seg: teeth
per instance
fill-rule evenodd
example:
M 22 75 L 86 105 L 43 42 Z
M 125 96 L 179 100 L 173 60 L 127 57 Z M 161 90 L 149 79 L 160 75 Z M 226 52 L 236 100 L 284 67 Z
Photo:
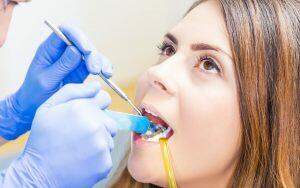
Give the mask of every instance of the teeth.
M 146 141 L 153 142 L 159 142 L 159 139 L 162 138 L 166 138 L 172 129 L 171 127 L 166 127 L 162 125 L 158 124 L 151 124 L 154 125 L 153 129 L 149 130 L 145 133 L 141 135 L 142 139 Z M 157 118 L 161 118 L 160 117 L 152 112 L 148 109 L 144 108 L 144 111 L 149 114 Z
M 145 108 L 145 111 L 150 114 L 156 117 L 157 117 L 159 116 L 155 114 L 149 110 Z
M 159 139 L 162 138 L 166 138 L 169 133 L 172 130 L 169 126 L 167 129 L 162 132 L 154 134 L 152 133 L 154 132 L 149 131 L 151 132 L 146 132 L 143 136 L 142 134 L 142 139 L 146 141 L 153 142 L 159 142 Z
M 152 124 L 155 126 L 155 130 L 151 129 L 153 130 L 148 130 L 147 132 L 142 135 L 143 136 L 146 138 L 149 138 L 157 135 L 162 133 L 167 130 L 167 128 L 159 124 Z

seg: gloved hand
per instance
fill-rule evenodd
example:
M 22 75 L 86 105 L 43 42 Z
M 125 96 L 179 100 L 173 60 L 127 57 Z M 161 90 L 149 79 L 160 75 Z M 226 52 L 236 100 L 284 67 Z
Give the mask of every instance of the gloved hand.
M 108 79 L 112 74 L 112 67 L 108 60 L 98 52 L 96 49 L 83 33 L 78 29 L 68 26 L 61 26 L 60 29 L 73 43 L 77 47 L 68 46 L 59 38 L 53 33 L 49 37 L 47 40 L 40 45 L 32 62 L 27 73 L 25 80 L 19 90 L 14 94 L 8 97 L 4 100 L 0 102 L 0 135 L 6 139 L 11 140 L 16 138 L 20 135 L 29 130 L 36 110 L 37 108 L 64 85 L 70 83 L 81 83 L 85 80 L 89 73 L 96 74 L 102 72 Z M 85 57 L 83 61 L 82 55 Z
M 114 121 L 102 111 L 110 104 L 110 98 L 108 94 L 101 89 L 99 85 L 93 83 L 91 84 L 70 84 L 65 86 L 55 94 L 39 108 L 34 119 L 30 135 L 24 151 L 20 158 L 13 163 L 7 170 L 5 175 L 3 187 L 70 187 L 75 188 L 90 187 L 100 180 L 107 176 L 112 166 L 110 151 L 114 147 L 112 137 L 116 134 L 117 128 Z

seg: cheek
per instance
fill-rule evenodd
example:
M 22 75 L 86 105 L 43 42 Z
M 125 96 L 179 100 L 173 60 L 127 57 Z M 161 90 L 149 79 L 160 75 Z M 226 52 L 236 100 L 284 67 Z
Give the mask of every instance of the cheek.
M 186 180 L 192 178 L 210 177 L 225 174 L 228 170 L 232 168 L 234 161 L 236 160 L 239 148 L 241 126 L 239 114 L 239 109 L 237 97 L 232 90 L 225 87 L 216 87 L 207 89 L 203 88 L 196 90 L 191 90 L 187 93 L 181 93 L 179 101 L 180 119 L 177 126 L 178 132 L 174 141 L 173 149 L 174 159 L 174 164 L 179 164 L 175 166 L 183 180 Z M 179 161 L 189 161 L 184 163 Z
M 140 78 L 137 84 L 137 89 L 135 99 L 135 104 L 140 104 L 144 97 L 150 86 L 150 85 L 147 79 L 147 75 L 145 72 Z

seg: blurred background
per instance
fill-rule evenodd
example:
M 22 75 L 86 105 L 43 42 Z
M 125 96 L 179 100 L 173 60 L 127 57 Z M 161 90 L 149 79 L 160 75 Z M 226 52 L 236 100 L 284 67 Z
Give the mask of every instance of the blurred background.
M 157 55 L 158 51 L 156 47 L 165 33 L 180 20 L 194 0 L 148 0 L 144 1 L 138 0 L 91 0 L 87 1 L 79 0 L 46 0 L 40 1 L 34 0 L 28 3 L 19 5 L 15 8 L 14 14 L 6 44 L 0 50 L 0 98 L 17 90 L 24 78 L 28 67 L 32 59 L 39 44 L 50 34 L 50 30 L 42 23 L 46 19 L 58 25 L 64 23 L 75 25 L 85 32 L 103 54 L 109 58 L 114 66 L 114 74 L 112 79 L 126 91 L 133 100 L 135 89 L 135 85 L 138 78 L 145 70 L 157 61 Z M 5 169 L 22 151 L 28 135 L 25 135 L 17 140 L 6 144 L 0 147 L 0 169 Z M 112 153 L 114 163 L 114 167 L 111 174 L 113 174 L 120 161 L 129 148 L 130 138 L 130 132 L 120 132 L 115 138 L 115 148 Z M 120 111 L 129 112 L 128 106 L 107 88 L 112 95 L 112 102 L 111 109 Z M 101 181 L 96 187 L 105 187 L 106 181 Z M 87 81 L 96 80 L 102 81 L 96 77 L 90 76 Z

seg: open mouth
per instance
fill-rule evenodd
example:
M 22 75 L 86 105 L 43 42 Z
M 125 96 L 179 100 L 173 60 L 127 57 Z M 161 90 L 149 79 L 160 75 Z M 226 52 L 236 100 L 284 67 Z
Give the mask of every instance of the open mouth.
M 152 123 L 152 130 L 149 130 L 145 133 L 140 135 L 143 140 L 151 142 L 159 142 L 159 139 L 162 138 L 170 138 L 173 134 L 174 132 L 172 128 L 162 119 L 157 115 L 149 110 L 150 109 L 143 108 L 142 111 L 142 115 L 148 118 Z

